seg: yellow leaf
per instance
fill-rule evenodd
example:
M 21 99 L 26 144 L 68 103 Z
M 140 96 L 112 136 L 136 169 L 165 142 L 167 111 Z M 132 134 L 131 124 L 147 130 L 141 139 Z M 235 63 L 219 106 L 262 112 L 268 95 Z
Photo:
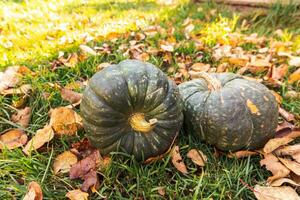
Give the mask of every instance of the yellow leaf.
M 43 199 L 43 195 L 42 190 L 40 186 L 37 182 L 33 181 L 28 184 L 28 191 L 24 197 L 23 200 L 41 200 Z
M 283 137 L 281 138 L 274 138 L 269 140 L 265 145 L 263 149 L 264 152 L 266 153 L 270 153 L 272 152 L 279 147 L 289 143 L 289 142 L 293 141 L 293 139 L 288 137 Z

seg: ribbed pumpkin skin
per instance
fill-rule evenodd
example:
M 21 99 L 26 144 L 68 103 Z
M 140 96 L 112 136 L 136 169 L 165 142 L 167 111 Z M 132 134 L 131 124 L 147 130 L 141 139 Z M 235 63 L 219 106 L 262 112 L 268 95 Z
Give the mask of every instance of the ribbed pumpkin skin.
M 183 121 L 182 104 L 178 89 L 174 82 L 166 77 L 163 72 L 150 63 L 146 63 L 136 60 L 125 60 L 116 65 L 112 65 L 95 74 L 90 80 L 83 94 L 81 109 L 84 127 L 88 138 L 93 146 L 99 148 L 102 154 L 106 154 L 112 151 L 124 151 L 129 154 L 133 154 L 137 160 L 146 159 L 160 155 L 167 151 L 179 132 Z M 157 121 L 152 130 L 146 133 L 135 131 L 130 125 L 128 119 L 135 113 L 143 113 L 147 121 L 156 117 Z
M 202 140 L 217 147 L 218 149 L 226 151 L 232 151 L 244 149 L 256 149 L 262 147 L 269 139 L 273 137 L 277 126 L 278 110 L 276 100 L 270 91 L 263 85 L 254 81 L 247 80 L 238 75 L 232 73 L 208 74 L 219 80 L 222 86 L 220 90 L 209 90 L 207 82 L 202 78 L 186 82 L 179 85 L 179 90 L 184 102 L 184 113 L 185 121 L 184 128 L 189 133 L 193 133 Z M 250 109 L 252 104 L 252 110 Z

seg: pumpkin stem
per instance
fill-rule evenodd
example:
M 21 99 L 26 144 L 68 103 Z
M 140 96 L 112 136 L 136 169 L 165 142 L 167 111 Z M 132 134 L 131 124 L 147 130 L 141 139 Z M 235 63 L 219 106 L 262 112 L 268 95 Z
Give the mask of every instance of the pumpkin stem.
M 209 74 L 205 72 L 200 72 L 196 75 L 200 78 L 203 78 L 206 82 L 208 84 L 208 88 L 211 90 L 217 90 L 221 89 L 222 85 L 221 87 L 221 82 L 217 79 L 213 77 Z
M 134 130 L 137 131 L 141 132 L 146 133 L 152 130 L 154 126 L 157 122 L 157 119 L 155 118 L 149 120 L 149 122 L 146 121 L 143 113 L 134 113 L 129 119 L 129 123 Z

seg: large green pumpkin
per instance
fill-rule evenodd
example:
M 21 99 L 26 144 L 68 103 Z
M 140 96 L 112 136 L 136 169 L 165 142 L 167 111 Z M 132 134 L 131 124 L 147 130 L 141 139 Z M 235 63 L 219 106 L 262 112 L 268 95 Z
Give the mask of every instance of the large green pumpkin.
M 255 81 L 251 81 L 232 73 L 199 73 L 199 78 L 183 83 L 179 85 L 179 90 L 184 102 L 184 112 L 185 122 L 184 127 L 187 132 L 195 133 L 201 140 L 217 147 L 218 149 L 226 151 L 233 151 L 243 149 L 256 149 L 262 147 L 269 139 L 273 137 L 277 126 L 278 110 L 277 103 L 271 92 L 263 85 Z
M 162 71 L 150 63 L 146 63 L 136 60 L 125 60 L 116 65 L 112 65 L 95 74 L 90 80 L 83 94 L 81 109 L 84 127 L 87 133 L 87 136 L 93 146 L 99 148 L 102 154 L 107 154 L 112 151 L 125 151 L 126 153 L 134 155 L 136 159 L 143 160 L 161 155 L 168 150 L 178 134 L 182 125 L 183 118 L 182 109 L 182 103 L 177 86 L 173 81 L 167 78 Z

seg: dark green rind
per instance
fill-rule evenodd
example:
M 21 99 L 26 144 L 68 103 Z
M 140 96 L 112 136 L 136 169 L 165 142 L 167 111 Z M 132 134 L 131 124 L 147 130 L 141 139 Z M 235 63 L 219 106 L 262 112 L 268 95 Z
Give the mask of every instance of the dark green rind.
M 193 133 L 203 141 L 215 146 L 219 149 L 226 151 L 234 151 L 242 149 L 256 149 L 262 147 L 269 139 L 273 137 L 277 126 L 278 110 L 276 100 L 269 90 L 262 84 L 244 79 L 236 74 L 230 73 L 222 73 L 218 74 L 209 74 L 221 81 L 222 89 L 219 91 L 212 91 L 208 90 L 207 83 L 202 79 L 196 79 L 179 85 L 179 90 L 184 103 L 184 129 L 188 132 Z M 259 108 L 260 115 L 252 114 L 246 104 L 248 98 L 253 103 Z
M 97 73 L 90 79 L 89 83 L 84 92 L 81 105 L 81 111 L 83 122 L 87 135 L 93 146 L 99 148 L 102 154 L 107 154 L 113 151 L 124 151 L 129 154 L 133 154 L 137 160 L 141 160 L 157 156 L 164 153 L 168 149 L 180 130 L 183 121 L 182 104 L 178 89 L 174 82 L 168 79 L 163 72 L 151 64 L 135 60 L 125 60 L 116 65 L 112 65 Z M 137 112 L 145 113 L 146 121 L 155 117 L 158 121 L 153 130 L 148 133 L 142 133 L 134 131 L 130 126 L 128 122 L 130 115 Z

